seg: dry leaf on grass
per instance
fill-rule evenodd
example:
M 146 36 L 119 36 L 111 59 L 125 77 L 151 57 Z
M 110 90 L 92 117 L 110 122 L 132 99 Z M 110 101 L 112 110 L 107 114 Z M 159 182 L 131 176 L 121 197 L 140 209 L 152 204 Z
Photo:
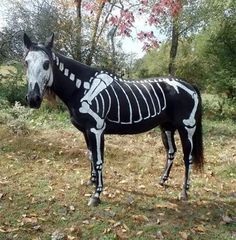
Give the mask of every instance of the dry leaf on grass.
M 225 224 L 229 224 L 234 223 L 236 222 L 236 217 L 232 217 L 227 213 L 223 215 L 222 218 L 223 222 L 221 223 Z
M 148 216 L 147 218 L 145 215 L 133 215 L 132 218 L 134 220 L 137 222 L 141 222 L 139 223 L 144 222 L 149 222 Z
M 179 232 L 179 233 L 181 237 L 181 239 L 186 240 L 190 240 L 191 239 L 190 234 L 190 233 L 186 231 L 181 231 L 183 232 Z
M 19 228 L 12 228 L 4 226 L 0 226 L 0 233 L 10 233 L 15 232 L 19 230 Z

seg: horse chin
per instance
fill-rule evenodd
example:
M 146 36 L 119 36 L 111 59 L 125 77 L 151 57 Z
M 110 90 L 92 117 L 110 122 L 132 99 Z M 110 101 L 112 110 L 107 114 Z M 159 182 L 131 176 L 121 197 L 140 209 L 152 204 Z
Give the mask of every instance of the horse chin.
M 39 109 L 41 105 L 41 101 L 40 103 L 30 103 L 29 106 L 30 108 L 35 109 Z
M 39 109 L 41 105 L 42 101 L 42 99 L 40 98 L 36 98 L 38 99 L 29 99 L 28 102 L 29 107 L 35 109 Z

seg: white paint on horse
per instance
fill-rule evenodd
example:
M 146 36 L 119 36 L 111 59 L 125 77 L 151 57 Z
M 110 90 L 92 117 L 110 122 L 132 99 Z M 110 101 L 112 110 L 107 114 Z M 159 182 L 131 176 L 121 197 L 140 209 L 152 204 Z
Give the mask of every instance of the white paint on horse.
M 121 120 L 121 124 L 131 124 L 132 122 L 133 117 L 132 114 L 132 108 L 131 103 L 128 96 L 126 92 L 123 88 L 119 83 L 120 82 L 116 82 L 117 84 L 120 88 L 124 94 L 128 102 L 129 108 L 129 112 L 130 118 L 129 122 L 122 122 Z
M 158 112 L 156 111 L 156 113 L 158 116 L 161 112 L 161 106 L 159 98 L 152 84 L 149 83 L 149 84 L 151 87 L 154 93 L 156 99 L 158 103 Z M 155 106 L 155 111 L 156 109 L 156 108 Z
M 83 85 L 84 88 L 88 90 L 89 88 L 90 90 L 90 83 L 88 82 L 84 82 Z
M 41 96 L 43 95 L 46 86 L 51 86 L 53 82 L 53 77 L 52 68 L 50 64 L 49 67 L 46 71 L 43 67 L 43 65 L 45 61 L 49 61 L 49 56 L 48 58 L 47 54 L 42 51 L 29 51 L 26 57 L 25 58 L 25 62 L 26 60 L 28 64 L 27 73 L 28 82 L 31 89 L 32 91 L 34 88 L 36 83 L 38 83 Z
M 150 116 L 153 117 L 157 116 L 156 115 L 156 108 L 152 97 L 150 93 L 150 90 L 147 89 L 146 85 L 143 84 L 142 86 L 145 88 L 151 100 L 153 108 L 154 113 Z
M 104 123 L 104 119 L 101 118 L 98 114 L 93 111 L 92 110 L 90 107 L 90 105 L 85 101 L 81 103 L 81 107 L 79 109 L 80 112 L 83 113 L 87 113 L 96 121 L 96 125 L 97 129 L 101 129 L 103 127 Z
M 111 84 L 111 89 L 112 89 L 114 94 L 116 98 L 117 104 L 117 110 L 118 108 L 117 113 L 117 120 L 114 120 L 107 118 L 110 122 L 119 123 L 120 123 L 120 104 L 119 99 L 115 90 L 113 86 Z
M 142 121 L 142 116 L 140 107 L 137 97 L 133 91 L 129 84 L 125 83 L 125 84 L 130 90 L 134 97 L 138 108 L 139 118 L 138 120 L 134 120 L 134 123 L 138 123 L 138 122 Z
M 60 71 L 62 71 L 63 73 L 64 69 L 64 63 L 60 62 L 59 67 Z
M 105 89 L 105 91 L 108 97 L 108 102 L 109 106 L 108 104 L 108 109 L 107 114 L 108 114 L 111 108 L 111 98 L 109 93 L 107 89 Z
M 162 79 L 160 80 L 166 82 L 166 83 L 174 88 L 179 95 L 179 88 L 183 89 L 185 91 L 190 94 L 194 101 L 194 106 L 190 115 L 188 119 L 184 119 L 183 122 L 186 126 L 188 126 L 192 127 L 196 124 L 195 115 L 197 110 L 198 102 L 199 104 L 198 96 L 195 91 L 192 90 L 188 88 L 180 82 L 175 80 L 176 79 L 169 80 L 171 79 Z
M 69 79 L 70 77 L 70 80 L 74 81 L 75 79 L 75 74 L 71 73 Z
M 142 119 L 146 119 L 150 118 L 150 109 L 146 99 L 143 93 L 139 87 L 135 84 L 134 85 L 137 89 L 142 97 L 146 105 L 148 113 L 148 115 Z
M 192 112 L 191 112 L 189 117 L 188 119 L 184 119 L 183 122 L 186 126 L 188 126 L 193 127 L 196 123 L 195 116 L 197 109 L 198 104 L 199 102 L 198 97 L 196 93 L 194 93 L 193 92 L 192 97 L 194 101 L 194 106 Z
M 69 69 L 65 68 L 64 73 L 65 76 L 68 76 L 69 74 Z
M 76 87 L 79 88 L 81 87 L 82 81 L 81 80 L 77 78 L 76 81 Z
M 166 107 L 166 98 L 163 90 L 159 83 L 158 82 L 156 83 L 159 88 L 161 91 L 163 97 L 164 103 L 162 109 L 163 111 Z
M 100 145 L 101 147 L 101 137 L 104 131 L 106 125 L 104 124 L 106 123 L 104 123 L 102 128 L 98 129 L 94 128 L 91 128 L 91 132 L 94 133 L 94 134 L 96 138 L 96 145 L 97 149 L 96 147 L 97 153 L 96 151 L 97 159 L 96 166 L 100 166 L 103 162 L 102 159 Z
M 193 136 L 195 132 L 196 128 L 196 126 L 192 127 L 191 128 L 186 126 L 185 128 L 188 134 L 188 139 L 190 143 L 190 147 L 191 146 L 188 159 L 189 159 L 189 165 L 190 163 L 189 168 L 187 174 L 187 184 L 186 182 L 187 186 L 185 187 L 189 187 L 190 183 L 190 174 L 192 162 L 192 158 L 193 142 Z
M 59 66 L 60 62 L 58 57 L 56 55 L 56 65 Z

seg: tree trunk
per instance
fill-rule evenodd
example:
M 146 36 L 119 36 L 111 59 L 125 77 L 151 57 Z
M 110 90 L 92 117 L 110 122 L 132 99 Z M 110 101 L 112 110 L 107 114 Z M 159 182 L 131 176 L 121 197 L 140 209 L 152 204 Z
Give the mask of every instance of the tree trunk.
M 81 6 L 82 0 L 75 0 L 76 8 L 77 19 L 76 24 L 76 41 L 75 58 L 79 61 L 83 60 L 82 59 L 81 52 L 81 48 L 82 42 L 81 44 L 82 32 L 82 21 Z
M 97 14 L 94 28 L 92 36 L 91 45 L 90 51 L 87 57 L 86 62 L 87 65 L 91 65 L 92 63 L 92 59 L 96 49 L 97 44 L 97 40 L 99 39 L 96 38 L 97 36 L 98 29 L 100 18 L 102 14 L 103 9 L 105 5 L 105 1 L 102 1 L 99 6 Z
M 173 76 L 175 76 L 176 70 L 176 64 L 175 62 L 178 48 L 179 32 L 179 24 L 178 17 L 174 17 L 173 20 L 172 32 L 171 43 L 170 55 L 169 66 L 169 74 Z

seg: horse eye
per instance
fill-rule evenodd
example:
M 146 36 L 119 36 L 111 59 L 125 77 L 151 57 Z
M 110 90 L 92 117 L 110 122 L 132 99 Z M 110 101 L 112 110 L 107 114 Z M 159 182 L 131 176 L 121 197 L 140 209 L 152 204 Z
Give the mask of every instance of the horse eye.
M 49 61 L 48 60 L 44 62 L 43 65 L 44 70 L 48 70 L 49 66 Z
M 28 67 L 28 62 L 29 61 L 25 60 L 25 66 Z

